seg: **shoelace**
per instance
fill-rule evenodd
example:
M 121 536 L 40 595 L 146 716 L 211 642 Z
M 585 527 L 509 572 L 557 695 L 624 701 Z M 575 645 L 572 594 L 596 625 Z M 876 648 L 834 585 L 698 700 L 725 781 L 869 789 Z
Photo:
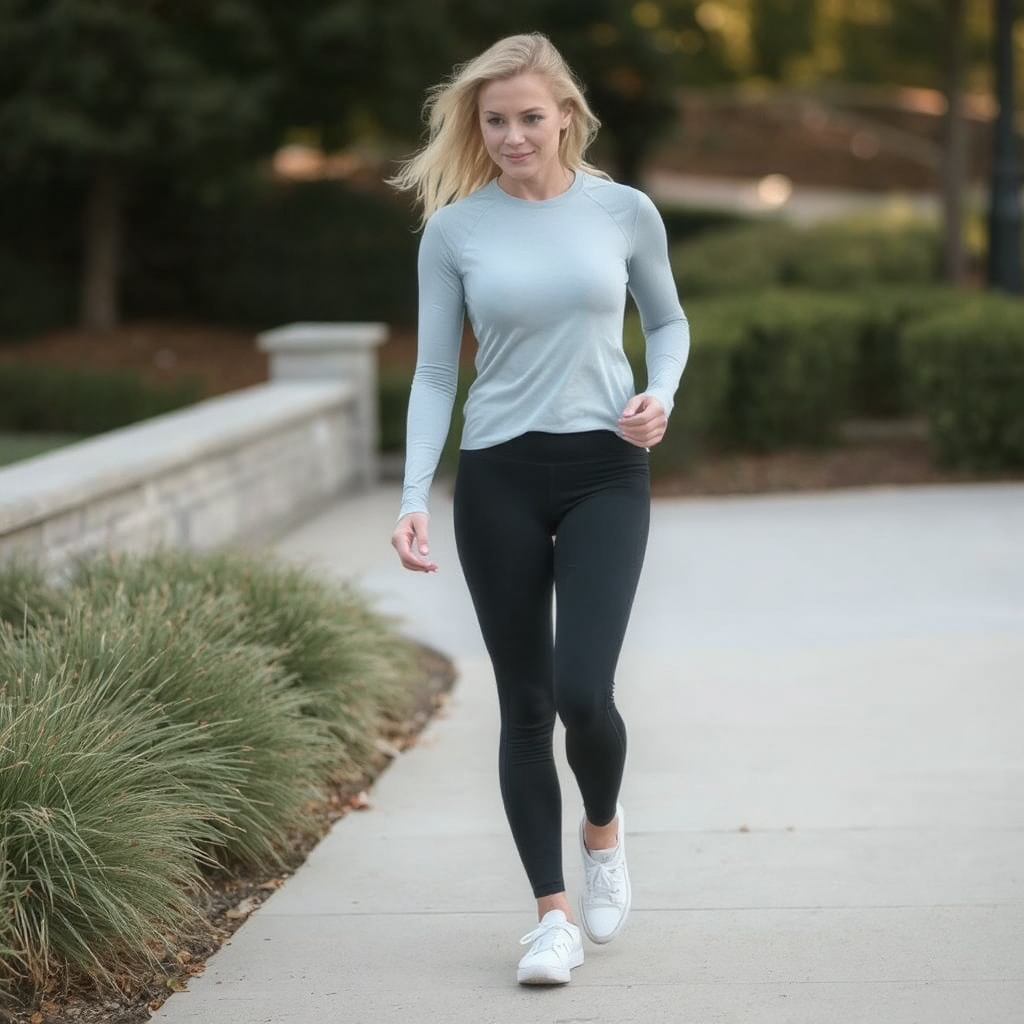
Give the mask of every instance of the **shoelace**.
M 619 862 L 611 864 L 595 861 L 591 861 L 587 866 L 587 894 L 593 901 L 604 900 L 615 906 L 620 899 L 623 886 L 623 879 Z
M 567 925 L 559 922 L 549 923 L 541 922 L 536 928 L 521 938 L 520 944 L 525 946 L 536 942 L 537 951 L 555 948 L 560 945 L 564 948 L 571 950 L 574 943 L 574 938 Z M 546 940 L 543 944 L 540 940 Z

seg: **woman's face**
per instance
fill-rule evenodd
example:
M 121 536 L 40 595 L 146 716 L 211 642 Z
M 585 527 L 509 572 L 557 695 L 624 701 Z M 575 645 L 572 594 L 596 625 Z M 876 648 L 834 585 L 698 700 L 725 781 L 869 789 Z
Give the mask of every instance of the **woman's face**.
M 523 73 L 510 78 L 492 81 L 481 88 L 478 99 L 478 108 L 482 137 L 486 150 L 505 178 L 512 182 L 544 184 L 562 180 L 563 171 L 559 158 L 560 132 L 569 125 L 571 114 L 570 107 L 559 108 L 546 78 L 536 73 Z

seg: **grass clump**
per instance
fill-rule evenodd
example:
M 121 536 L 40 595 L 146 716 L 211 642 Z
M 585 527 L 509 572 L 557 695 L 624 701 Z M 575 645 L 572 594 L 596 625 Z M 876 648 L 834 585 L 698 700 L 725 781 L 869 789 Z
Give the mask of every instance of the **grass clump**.
M 303 810 L 329 768 L 331 751 L 323 724 L 302 714 L 303 697 L 280 665 L 276 651 L 243 639 L 239 627 L 243 606 L 233 595 L 212 595 L 181 585 L 129 595 L 115 590 L 106 603 L 95 603 L 87 591 L 72 592 L 67 610 L 0 652 L 0 673 L 47 677 L 67 666 L 84 692 L 90 692 L 96 679 L 112 680 L 94 695 L 98 707 L 141 709 L 169 725 L 186 727 L 188 748 L 197 756 L 196 768 L 179 777 L 190 799 L 218 823 L 214 855 L 223 862 L 255 864 L 273 859 L 287 830 L 304 824 Z M 201 756 L 212 750 L 220 756 L 214 772 Z
M 171 727 L 155 713 L 115 706 L 113 695 L 127 684 L 111 674 L 96 675 L 85 688 L 69 667 L 44 675 L 5 674 L 0 699 L 0 883 L 4 896 L 0 925 L 0 989 L 8 992 L 52 987 L 60 978 L 79 972 L 108 984 L 115 970 L 122 974 L 152 966 L 167 945 L 166 935 L 187 933 L 196 922 L 188 890 L 198 884 L 202 846 L 216 838 L 209 815 L 191 801 L 181 778 L 187 771 L 215 770 L 220 755 L 210 750 L 198 759 L 185 727 Z M 5 655 L 15 642 L 9 630 L 3 634 Z
M 193 896 L 211 867 L 277 867 L 326 781 L 339 771 L 366 773 L 384 719 L 401 717 L 410 700 L 402 686 L 413 663 L 411 648 L 351 590 L 253 554 L 166 552 L 142 556 L 103 556 L 79 562 L 59 587 L 49 582 L 41 568 L 21 561 L 0 571 L 0 898 L 0 996 L 35 994 L 71 978 L 101 985 L 139 981 L 196 923 Z
M 403 699 L 402 681 L 411 666 L 411 650 L 353 589 L 326 581 L 302 568 L 284 565 L 237 551 L 222 551 L 209 554 L 168 551 L 138 556 L 113 556 L 80 562 L 73 571 L 72 582 L 95 605 L 120 594 L 130 597 L 159 590 L 188 614 L 194 588 L 233 603 L 235 637 L 263 646 L 277 667 L 286 675 L 305 714 L 324 723 L 340 744 L 334 753 L 343 765 L 356 765 L 366 756 L 382 715 L 402 712 Z

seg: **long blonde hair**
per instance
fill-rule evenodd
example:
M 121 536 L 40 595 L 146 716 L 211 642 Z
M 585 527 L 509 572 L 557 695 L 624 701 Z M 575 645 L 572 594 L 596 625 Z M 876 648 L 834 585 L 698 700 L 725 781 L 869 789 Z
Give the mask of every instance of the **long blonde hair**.
M 467 195 L 499 176 L 500 171 L 489 156 L 483 144 L 477 109 L 479 90 L 489 82 L 532 71 L 546 77 L 558 107 L 572 106 L 572 117 L 559 142 L 559 156 L 564 167 L 609 177 L 585 161 L 584 155 L 601 125 L 585 100 L 581 86 L 559 52 L 543 33 L 528 33 L 503 38 L 475 58 L 455 68 L 450 78 L 429 89 L 423 115 L 429 127 L 427 142 L 413 157 L 403 163 L 388 183 L 400 191 L 414 191 L 425 221 L 438 209 Z

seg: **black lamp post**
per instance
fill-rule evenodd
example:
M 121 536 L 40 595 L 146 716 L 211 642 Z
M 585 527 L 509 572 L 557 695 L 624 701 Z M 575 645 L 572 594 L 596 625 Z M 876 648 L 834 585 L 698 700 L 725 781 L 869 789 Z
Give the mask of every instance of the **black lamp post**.
M 1024 289 L 1021 260 L 1021 221 L 1020 180 L 1016 165 L 1016 142 L 1014 129 L 1013 34 L 1017 0 L 994 0 L 996 89 L 998 109 L 994 130 L 994 152 L 989 219 L 988 281 L 990 286 L 1012 293 L 1021 293 Z

